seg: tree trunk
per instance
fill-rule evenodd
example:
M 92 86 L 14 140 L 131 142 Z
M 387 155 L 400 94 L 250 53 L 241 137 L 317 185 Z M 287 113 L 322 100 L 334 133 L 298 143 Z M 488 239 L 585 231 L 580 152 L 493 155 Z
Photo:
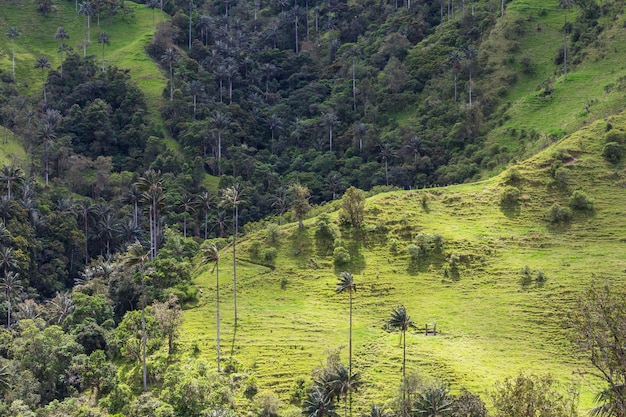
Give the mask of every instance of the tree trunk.
M 146 303 L 145 294 L 145 278 L 142 264 L 141 276 L 142 282 L 142 314 L 141 318 L 142 336 L 142 373 L 143 391 L 147 393 L 147 377 L 146 354 L 146 343 L 147 335 L 146 337 L 145 318 L 145 307 Z
M 220 309 L 219 286 L 219 259 L 216 263 L 216 304 L 217 334 L 217 370 L 219 374 L 221 371 L 220 357 L 221 353 L 220 338 Z
M 237 310 L 237 288 L 236 265 L 236 242 L 238 231 L 238 206 L 235 204 L 234 210 L 235 214 L 235 232 L 233 240 L 233 273 L 234 307 L 234 313 L 235 327 L 237 324 L 238 319 Z

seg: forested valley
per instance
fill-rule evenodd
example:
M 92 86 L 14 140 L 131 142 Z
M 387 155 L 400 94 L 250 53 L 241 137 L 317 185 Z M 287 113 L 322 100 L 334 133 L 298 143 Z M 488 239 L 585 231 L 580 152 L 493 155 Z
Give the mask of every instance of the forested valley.
M 428 378 L 416 371 L 424 363 L 407 361 L 407 346 L 429 328 L 411 320 L 413 294 L 423 278 L 435 293 L 469 278 L 502 274 L 494 265 L 511 231 L 479 231 L 476 239 L 426 223 L 429 213 L 450 215 L 444 223 L 476 215 L 468 207 L 522 225 L 521 211 L 530 213 L 529 234 L 519 240 L 543 249 L 561 233 L 564 246 L 586 234 L 569 225 L 598 220 L 592 196 L 605 203 L 621 184 L 625 123 L 618 115 L 623 109 L 624 67 L 609 71 L 600 92 L 588 88 L 558 124 L 529 123 L 514 112 L 522 91 L 543 106 L 561 101 L 567 80 L 581 81 L 584 67 L 619 53 L 624 7 L 623 1 L 529 1 L 518 4 L 481 0 L 395 1 L 279 0 L 149 0 L 144 3 L 119 0 L 1 0 L 0 87 L 0 285 L 2 292 L 0 343 L 0 416 L 296 416 L 487 416 L 578 416 L 579 388 L 565 388 L 566 363 L 601 371 L 592 388 L 597 415 L 623 416 L 625 374 L 621 346 L 606 335 L 622 338 L 626 319 L 618 293 L 602 285 L 549 288 L 560 274 L 555 265 L 529 255 L 524 265 L 508 258 L 511 292 L 530 291 L 539 298 L 544 285 L 566 300 L 536 327 L 560 322 L 550 354 L 570 352 L 556 362 L 557 375 L 522 372 L 483 382 L 469 371 L 435 371 Z M 333 324 L 343 331 L 348 319 L 321 315 L 331 323 L 307 336 L 291 336 L 286 328 L 259 331 L 271 340 L 258 343 L 251 306 L 262 299 L 272 305 L 258 317 L 292 317 L 269 301 L 310 309 L 322 301 L 291 297 L 309 284 L 313 293 L 350 297 L 349 348 L 334 345 Z M 377 343 L 403 357 L 396 363 L 376 366 L 352 353 L 352 296 L 358 313 L 373 315 L 357 331 L 366 356 L 378 357 Z M 282 376 L 270 355 L 282 356 L 283 349 L 298 351 L 305 358 Z M 596 156 L 593 173 L 571 167 L 587 154 Z M 496 177 L 494 195 L 468 187 Z M 546 162 L 510 167 L 547 149 Z M 538 42 L 530 50 L 523 42 L 543 34 L 558 42 Z M 610 237 L 609 246 L 625 238 L 602 223 Z M 406 275 L 406 284 L 390 283 L 396 274 Z M 609 276 L 623 266 L 611 258 Z M 122 35 L 131 45 L 114 50 Z M 454 184 L 468 184 L 467 191 L 451 191 Z M 238 318 L 238 267 L 242 308 Z M 220 321 L 220 287 L 226 309 Z M 375 328 L 383 339 L 369 343 Z M 358 367 L 379 376 L 369 380 Z M 577 332 L 565 342 L 566 328 Z M 141 21 L 149 35 L 138 32 Z

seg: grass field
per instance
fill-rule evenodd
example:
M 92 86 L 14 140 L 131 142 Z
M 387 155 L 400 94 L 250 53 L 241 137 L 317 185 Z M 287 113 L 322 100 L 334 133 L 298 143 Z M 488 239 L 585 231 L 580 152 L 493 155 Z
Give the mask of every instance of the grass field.
M 480 394 L 487 400 L 495 382 L 519 372 L 554 373 L 567 390 L 580 390 L 580 409 L 590 409 L 599 382 L 577 372 L 588 370 L 589 363 L 579 356 L 567 337 L 567 318 L 580 292 L 593 281 L 623 281 L 626 262 L 621 255 L 626 228 L 620 218 L 626 200 L 622 187 L 622 167 L 611 166 L 600 157 L 607 123 L 599 121 L 518 166 L 521 176 L 521 202 L 515 210 L 505 210 L 499 205 L 503 175 L 480 183 L 377 195 L 367 201 L 367 234 L 360 241 L 344 231 L 342 238 L 352 254 L 352 265 L 334 269 L 331 256 L 315 244 L 315 218 L 305 222 L 306 232 L 299 233 L 295 224 L 283 226 L 275 270 L 255 264 L 248 248 L 253 240 L 263 240 L 263 233 L 251 234 L 239 245 L 238 280 L 239 327 L 234 333 L 232 305 L 232 260 L 228 252 L 221 262 L 221 279 L 224 351 L 253 374 L 261 387 L 275 390 L 286 402 L 297 377 L 309 378 L 312 369 L 321 365 L 330 350 L 341 348 L 342 359 L 347 360 L 348 296 L 334 294 L 337 276 L 344 268 L 354 274 L 358 287 L 354 307 L 354 346 L 355 368 L 367 383 L 355 397 L 355 407 L 360 411 L 393 397 L 400 381 L 402 351 L 398 334 L 385 332 L 385 322 L 394 306 L 403 304 L 419 328 L 435 321 L 442 334 L 428 337 L 416 330 L 408 336 L 408 367 L 427 378 L 447 380 L 455 391 L 465 387 Z M 206 360 L 215 360 L 214 275 L 200 266 L 195 284 L 205 292 L 201 305 L 186 311 L 182 335 L 185 347 L 197 344 Z M 596 201 L 594 214 L 576 214 L 569 225 L 553 226 L 544 218 L 547 210 L 555 201 L 565 207 L 573 189 L 581 189 Z M 427 258 L 412 269 L 405 248 L 419 233 L 440 234 L 445 238 L 444 254 Z M 573 157 L 564 164 L 570 175 L 566 189 L 554 187 L 549 171 L 555 149 L 563 149 Z M 522 267 L 543 271 L 548 279 L 543 283 L 522 284 Z M 458 276 L 444 276 L 445 266 L 454 255 L 460 258 Z M 614 127 L 626 128 L 625 116 L 615 116 L 610 120 Z M 398 240 L 397 255 L 390 252 L 389 241 Z M 422 195 L 427 194 L 427 208 L 422 207 Z
M 52 68 L 57 68 L 60 63 L 61 55 L 57 52 L 61 41 L 53 39 L 57 28 L 63 26 L 71 37 L 65 42 L 76 51 L 81 52 L 85 23 L 84 16 L 77 15 L 74 1 L 56 1 L 57 10 L 46 17 L 36 11 L 36 2 L 32 0 L 23 0 L 19 2 L 4 2 L 0 8 L 0 27 L 5 28 L 15 27 L 22 33 L 15 41 L 15 72 L 18 89 L 23 93 L 35 95 L 40 94 L 42 79 L 40 70 L 33 68 L 38 56 L 45 55 L 51 63 Z M 130 2 L 125 4 L 133 10 L 133 16 L 126 16 L 123 20 L 121 13 L 108 21 L 102 15 L 99 28 L 96 15 L 91 20 L 91 43 L 87 49 L 87 53 L 96 56 L 97 63 L 102 61 L 102 45 L 97 42 L 100 31 L 106 31 L 110 38 L 110 45 L 105 46 L 105 65 L 112 65 L 131 70 L 131 76 L 144 92 L 152 118 L 158 117 L 158 109 L 166 79 L 162 72 L 146 54 L 143 49 L 150 41 L 153 31 L 152 11 L 143 5 Z M 12 44 L 3 31 L 0 41 L 0 68 L 11 71 Z M 155 14 L 155 23 L 165 19 L 165 15 L 157 10 Z

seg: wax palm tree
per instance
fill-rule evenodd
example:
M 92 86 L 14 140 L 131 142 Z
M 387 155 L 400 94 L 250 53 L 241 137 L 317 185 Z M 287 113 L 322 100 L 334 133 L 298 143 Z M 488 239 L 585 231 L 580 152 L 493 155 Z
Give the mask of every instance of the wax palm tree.
M 291 203 L 290 195 L 287 188 L 282 186 L 277 189 L 276 194 L 273 195 L 271 199 L 271 204 L 279 218 L 279 224 L 282 226 L 283 216 L 288 209 Z
M 202 209 L 204 213 L 204 239 L 208 239 L 208 232 L 209 214 L 210 210 L 214 207 L 215 203 L 215 196 L 211 193 L 207 191 L 203 191 L 198 197 L 199 204 Z
M 388 163 L 391 158 L 395 158 L 397 155 L 395 148 L 389 143 L 386 142 L 379 144 L 381 159 L 384 163 L 385 173 L 385 181 L 387 186 L 389 185 L 388 170 Z
M 568 76 L 567 75 L 567 12 L 575 5 L 575 0 L 558 0 L 559 5 L 564 11 L 564 29 L 563 27 L 564 33 L 564 77 Z
M 405 412 L 406 406 L 406 389 L 405 385 L 406 379 L 406 332 L 410 327 L 414 327 L 414 324 L 403 305 L 400 305 L 391 312 L 391 316 L 388 320 L 388 328 L 399 330 L 401 333 L 401 339 L 403 343 L 403 361 L 402 370 L 403 392 L 403 409 Z
M 367 133 L 367 128 L 365 124 L 361 122 L 358 122 L 354 127 L 354 136 L 357 141 L 358 139 L 359 147 L 359 151 L 362 152 L 363 150 L 363 142 L 365 137 Z
M 6 35 L 10 40 L 11 38 L 12 48 L 12 79 L 15 80 L 15 46 L 14 48 L 15 39 L 19 37 L 21 34 L 19 30 L 15 27 L 12 27 L 7 30 Z
M 146 302 L 145 279 L 145 265 L 150 259 L 150 251 L 146 252 L 141 243 L 137 241 L 133 244 L 129 246 L 126 256 L 124 260 L 124 265 L 131 268 L 138 267 L 141 275 L 141 329 L 142 369 L 143 392 L 147 392 L 147 377 L 146 354 L 146 341 L 147 343 L 145 312 Z
M 164 181 L 160 172 L 150 169 L 145 172 L 143 176 L 138 179 L 136 186 L 142 194 L 142 200 L 148 204 L 151 256 L 152 259 L 156 257 L 161 234 L 161 209 L 163 205 L 164 193 Z
M 89 225 L 91 224 L 92 216 L 94 210 L 94 206 L 93 202 L 90 198 L 86 197 L 77 203 L 74 208 L 74 212 L 77 217 L 82 220 L 83 226 L 83 231 L 85 235 L 84 249 L 85 261 L 86 266 L 89 262 L 89 256 L 88 243 L 90 235 L 89 232 Z
M 198 202 L 195 196 L 189 193 L 186 193 L 180 197 L 180 200 L 178 205 L 178 209 L 182 212 L 183 216 L 183 235 L 185 239 L 187 236 L 187 221 L 189 214 L 195 213 L 198 207 Z
M 173 65 L 178 59 L 178 55 L 175 49 L 169 46 L 161 56 L 161 62 L 167 64 L 169 69 L 170 77 L 170 101 L 173 100 Z
M 200 31 L 201 38 L 204 45 L 206 46 L 208 42 L 208 36 L 210 32 L 211 23 L 211 19 L 210 16 L 202 14 L 199 18 L 197 23 L 196 26 Z
M 21 282 L 19 273 L 14 271 L 6 271 L 6 267 L 4 276 L 0 278 L 0 288 L 4 293 L 4 295 L 7 301 L 7 327 L 10 328 L 11 326 L 11 312 L 12 300 L 15 295 L 15 293 L 21 291 L 23 287 Z
M 216 111 L 209 119 L 217 133 L 217 156 L 218 170 L 218 174 L 220 174 L 220 167 L 222 143 L 222 134 L 226 128 L 231 124 L 231 120 L 228 114 L 220 111 Z
M 357 288 L 352 274 L 344 271 L 339 275 L 336 291 L 338 293 L 349 292 L 349 374 L 352 375 L 352 330 L 353 293 L 355 293 Z
M 192 80 L 187 87 L 187 89 L 188 93 L 192 95 L 193 99 L 193 110 L 194 120 L 196 116 L 197 106 L 197 99 L 198 95 L 201 95 L 204 91 L 204 87 L 200 81 L 198 80 Z
M 361 384 L 359 373 L 353 374 L 341 364 L 337 364 L 325 382 L 333 396 L 339 399 L 343 398 L 344 404 L 344 417 L 348 417 L 348 397 L 351 401 L 351 395 L 353 391 L 357 391 Z
M 424 149 L 424 141 L 421 137 L 417 135 L 412 135 L 407 141 L 404 147 L 405 151 L 413 155 L 414 165 L 417 166 L 418 158 Z
M 393 414 L 389 412 L 384 411 L 383 408 L 377 405 L 372 405 L 369 414 L 364 415 L 364 417 L 393 417 Z
M 15 167 L 14 165 L 3 165 L 2 169 L 0 172 L 0 181 L 6 184 L 6 190 L 8 199 L 12 199 L 12 190 L 20 185 L 24 178 L 22 171 L 19 167 Z
M 332 151 L 333 145 L 333 128 L 339 125 L 339 121 L 337 116 L 335 112 L 331 110 L 322 114 L 321 119 L 323 125 L 328 129 L 329 135 L 329 150 Z
M 234 312 L 235 326 L 237 323 L 238 318 L 237 313 L 237 278 L 236 271 L 237 273 L 236 247 L 238 231 L 238 226 L 239 206 L 247 202 L 243 198 L 242 188 L 238 182 L 232 186 L 224 190 L 223 189 L 221 204 L 223 206 L 232 207 L 233 213 L 234 223 L 233 246 L 233 277 L 234 299 Z
M 619 384 L 610 386 L 596 394 L 594 398 L 594 403 L 599 404 L 588 412 L 591 417 L 623 417 L 626 413 L 626 404 L 624 399 L 626 398 L 626 384 Z
M 102 43 L 102 65 L 101 69 L 103 73 L 105 70 L 105 58 L 104 54 L 105 46 L 110 44 L 110 39 L 108 34 L 106 31 L 102 31 L 99 36 L 98 39 L 98 43 Z
M 90 19 L 93 14 L 93 7 L 90 1 L 87 0 L 80 3 L 78 10 L 78 15 L 84 15 L 86 20 L 86 30 L 84 33 L 83 45 L 84 47 L 84 55 L 86 55 L 86 47 L 90 42 Z
M 335 405 L 330 397 L 322 387 L 315 386 L 304 401 L 302 414 L 306 417 L 339 417 L 335 409 Z
M 60 42 L 59 52 L 61 56 L 60 74 L 62 78 L 63 76 L 63 54 L 66 48 L 65 43 L 65 39 L 69 39 L 69 35 L 66 30 L 63 26 L 59 26 L 61 27 L 58 27 L 55 33 L 54 37 L 56 40 L 60 40 L 61 44 Z
M 220 305 L 219 282 L 219 265 L 220 251 L 216 244 L 212 243 L 202 248 L 202 258 L 204 263 L 214 263 L 213 271 L 215 271 L 216 277 L 216 321 L 217 333 L 216 337 L 217 359 L 217 369 L 219 374 L 221 371 L 220 357 L 221 353 L 220 318 Z
M 146 6 L 151 9 L 152 9 L 152 28 L 154 32 L 155 26 L 155 10 L 158 6 L 159 8 L 159 0 L 149 0 L 146 2 Z
M 454 97 L 456 103 L 457 101 L 457 74 L 461 64 L 462 58 L 461 54 L 458 50 L 454 50 L 448 55 L 447 62 L 452 70 L 454 78 Z
M 43 70 L 42 71 L 43 96 L 44 102 L 45 104 L 47 101 L 46 92 L 45 71 L 46 69 L 50 69 L 51 66 L 49 61 L 47 57 L 45 56 L 40 56 L 37 60 L 34 66 L 34 68 Z
M 425 391 L 419 394 L 412 410 L 414 415 L 420 417 L 440 417 L 449 416 L 452 411 L 452 407 L 454 402 L 452 398 L 449 394 L 449 388 L 444 384 L 427 388 Z
M 473 85 L 472 78 L 472 70 L 475 64 L 475 61 L 477 57 L 477 53 L 476 49 L 471 46 L 466 46 L 463 51 L 465 61 L 466 59 L 467 65 L 466 63 L 469 73 L 469 107 L 472 108 L 472 94 L 473 88 L 472 90 Z

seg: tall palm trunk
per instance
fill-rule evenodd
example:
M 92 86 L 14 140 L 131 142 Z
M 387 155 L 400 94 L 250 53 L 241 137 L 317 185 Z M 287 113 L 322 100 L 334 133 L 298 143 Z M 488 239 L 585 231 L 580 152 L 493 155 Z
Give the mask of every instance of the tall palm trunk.
M 219 285 L 219 260 L 216 263 L 216 314 L 217 326 L 216 324 L 217 330 L 217 370 L 219 374 L 221 371 L 220 359 L 221 353 L 221 348 L 220 325 L 220 308 Z
M 233 279 L 234 301 L 234 313 L 235 327 L 237 324 L 238 319 L 237 310 L 237 280 L 236 271 L 237 273 L 236 264 L 236 242 L 238 231 L 238 206 L 236 203 L 234 207 L 235 217 L 235 231 L 233 239 Z
M 349 294 L 349 302 L 350 306 L 349 319 L 349 371 L 348 378 L 349 384 L 351 387 L 352 371 L 352 344 L 353 314 L 353 310 L 352 306 L 353 304 L 353 300 L 352 289 L 350 289 Z M 348 392 L 350 407 L 350 417 L 352 414 L 352 389 Z M 346 408 L 346 417 L 348 416 Z
M 141 276 L 142 298 L 142 314 L 141 318 L 142 340 L 141 342 L 142 346 L 142 373 L 143 391 L 147 393 L 147 376 L 146 353 L 146 346 L 147 342 L 145 312 L 146 303 L 145 290 L 145 276 L 143 268 L 143 264 L 141 267 Z

